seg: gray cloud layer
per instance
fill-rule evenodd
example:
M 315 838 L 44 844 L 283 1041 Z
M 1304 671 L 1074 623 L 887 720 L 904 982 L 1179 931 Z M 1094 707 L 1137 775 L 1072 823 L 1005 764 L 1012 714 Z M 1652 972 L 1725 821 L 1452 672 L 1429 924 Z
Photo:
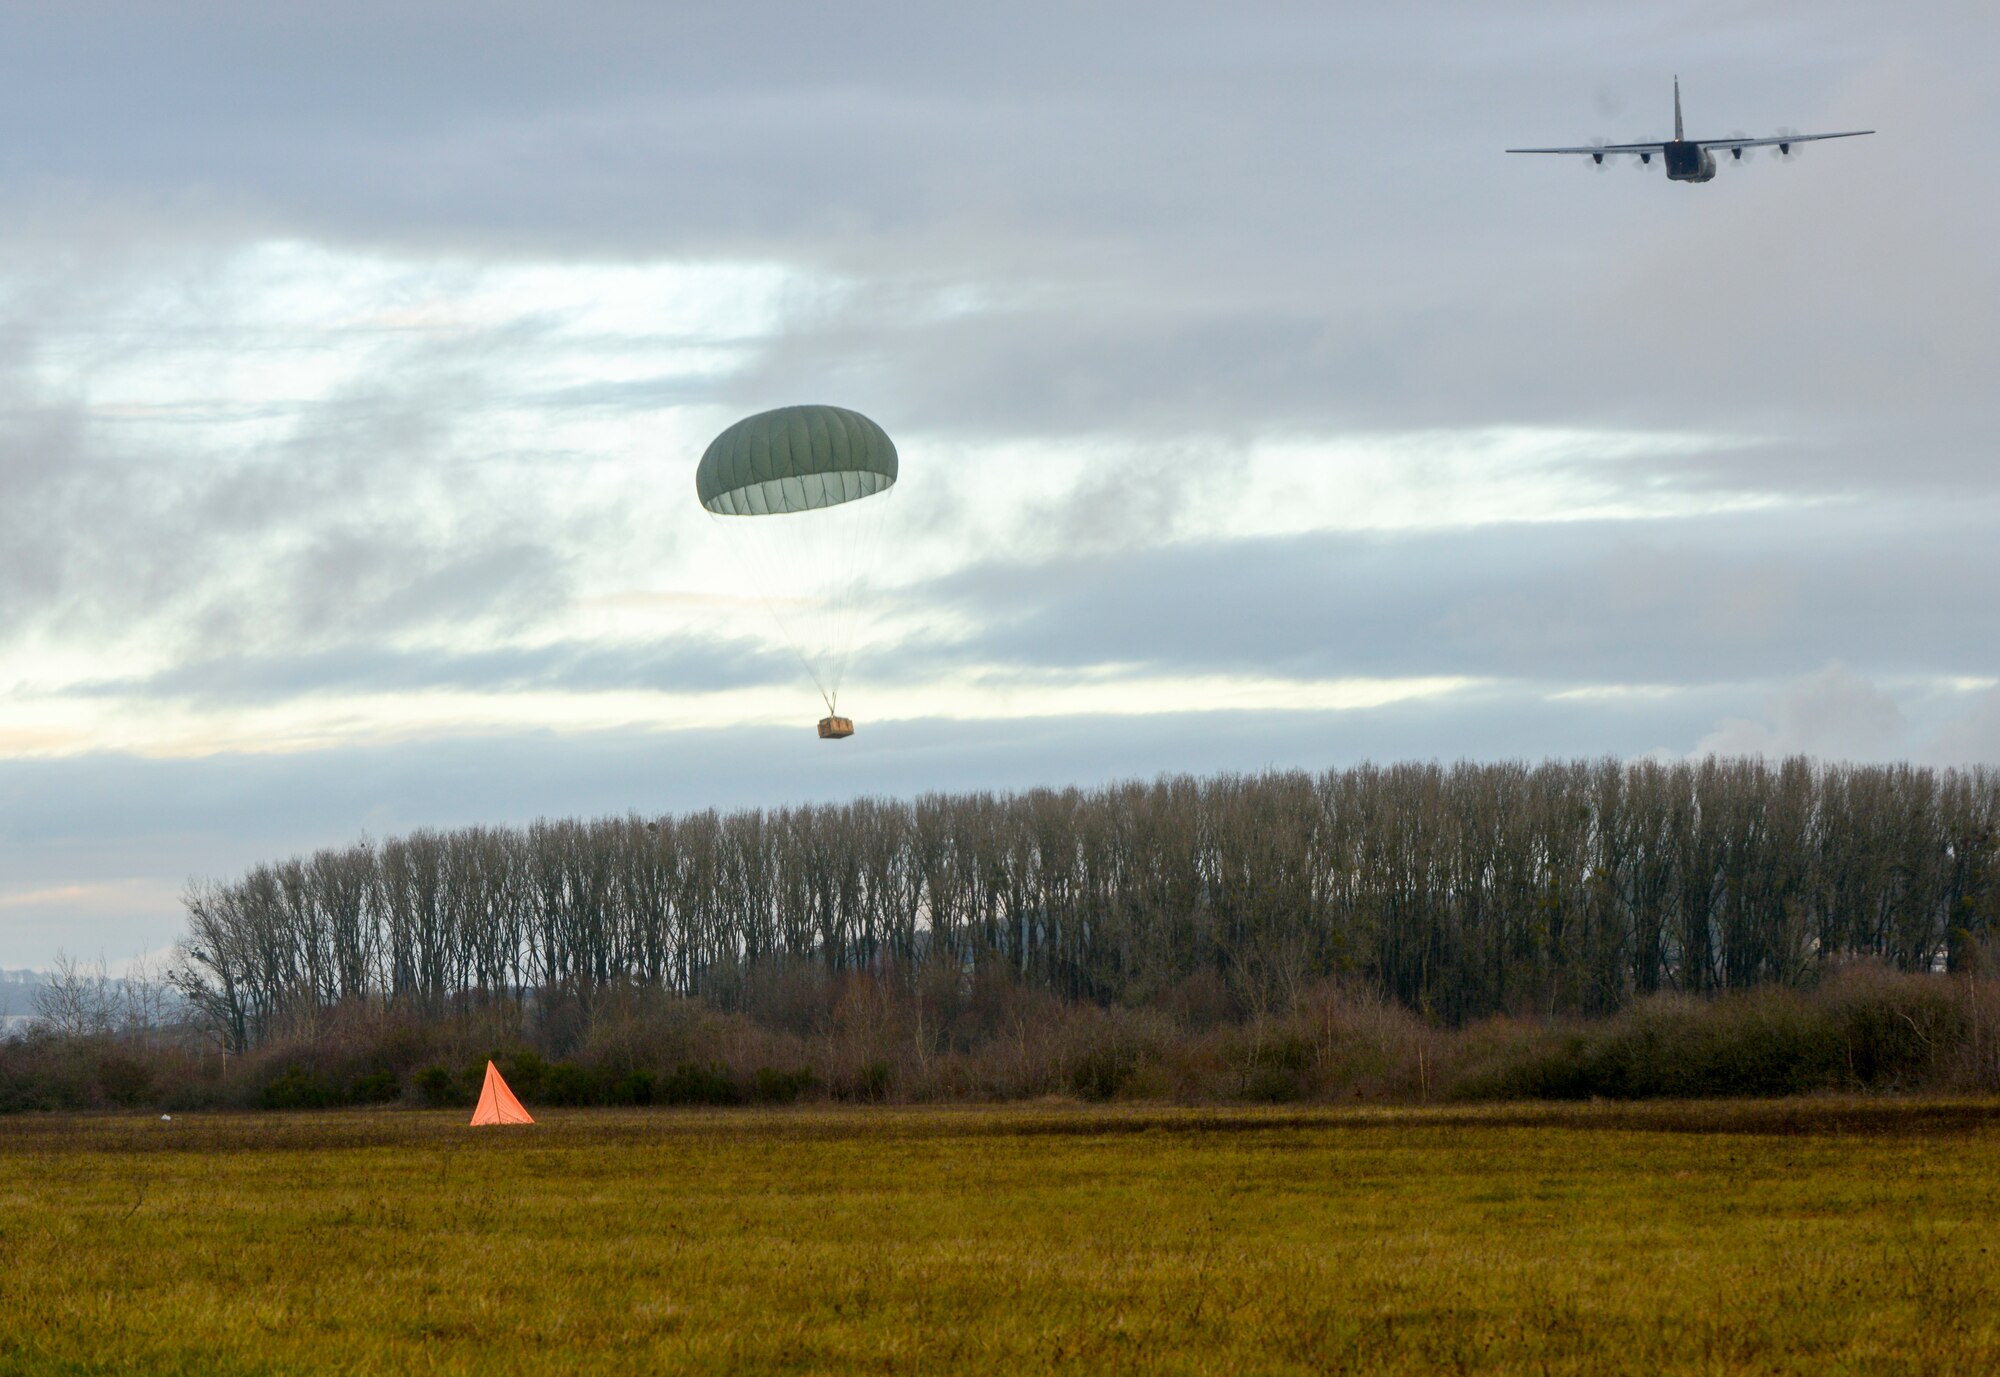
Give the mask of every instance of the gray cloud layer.
M 690 636 L 638 651 L 578 641 L 564 621 L 589 550 L 625 536 L 627 493 L 584 493 L 558 513 L 536 492 L 569 481 L 564 456 L 476 440 L 463 421 L 498 406 L 623 415 L 837 396 L 928 444 L 1092 439 L 1129 457 L 1049 512 L 1034 550 L 975 550 L 973 567 L 909 596 L 963 633 L 885 654 L 880 675 L 985 667 L 1055 676 L 1114 661 L 1165 673 L 1492 676 L 1495 689 L 1365 714 L 884 727 L 841 756 L 766 736 L 428 744 L 310 757 L 0 762 L 0 892 L 118 875 L 165 883 L 371 828 L 561 812 L 1387 756 L 1760 748 L 1992 758 L 2000 746 L 1995 700 L 1908 684 L 2000 676 L 1994 615 L 1999 278 L 2000 196 L 1981 174 L 2000 103 L 1988 69 L 2000 26 L 1990 5 L 1367 5 L 663 6 L 500 4 L 155 7 L 86 0 L 9 16 L 0 88 L 0 647 L 48 634 L 165 654 L 93 691 L 244 707 L 325 692 L 755 686 L 790 672 L 781 656 Z M 276 442 L 220 443 L 193 378 L 185 436 L 108 417 L 46 379 L 44 350 L 83 331 L 105 358 L 130 361 L 209 326 L 218 262 L 273 237 L 433 263 L 440 294 L 467 265 L 509 261 L 765 260 L 839 278 L 841 291 L 796 302 L 732 371 L 512 388 L 510 366 L 548 347 L 547 322 L 526 319 L 383 347 L 337 396 L 280 415 Z M 1633 499 L 1767 494 L 1773 506 L 1728 516 L 1158 545 L 1176 513 L 1259 438 L 1502 425 L 1731 435 L 1749 444 L 1580 463 Z M 1681 73 L 1692 132 L 1878 126 L 1879 136 L 1815 149 L 1796 166 L 1730 165 L 1705 188 L 1500 154 L 1506 145 L 1664 134 L 1672 73 Z M 0 961 L 44 960 L 68 909 L 0 910 L 40 934 Z M 1675 685 L 1668 697 L 1552 702 L 1565 686 Z M 925 508 L 943 521 L 979 501 L 941 472 Z M 139 283 L 165 302 L 112 330 Z
M 1965 386 L 1997 362 L 1976 303 L 1993 297 L 1995 205 L 1962 170 L 1981 166 L 1996 101 L 1982 64 L 1996 34 L 1986 7 L 1655 7 L 1613 14 L 1586 5 L 1462 5 L 1389 13 L 1373 7 L 1019 6 L 987 15 L 901 6 L 668 8 L 507 6 L 344 7 L 338 17 L 245 5 L 168 12 L 85 4 L 36 14 L 13 26 L 0 110 L 16 133 L 7 162 L 13 234 L 244 237 L 283 232 L 366 243 L 545 254 L 773 256 L 853 274 L 871 287 L 739 384 L 746 402 L 838 371 L 909 424 L 1047 434 L 1091 427 L 1259 426 L 1272 420 L 1397 423 L 1713 418 L 1731 427 L 1815 415 L 1842 429 L 1956 404 L 1992 414 Z M 1686 76 L 1695 131 L 1880 123 L 1877 140 L 1815 150 L 1802 169 L 1736 165 L 1699 192 L 1497 154 L 1508 143 L 1661 133 L 1674 67 Z M 924 321 L 926 302 L 970 286 L 1001 307 L 996 315 Z
M 531 690 L 581 692 L 636 690 L 700 693 L 792 682 L 799 670 L 796 659 L 756 642 L 681 637 L 652 646 L 606 645 L 587 641 L 462 653 L 390 649 L 369 643 L 349 644 L 307 655 L 236 656 L 188 662 L 143 679 L 104 681 L 71 689 L 81 695 L 164 697 L 214 704 L 266 703 L 321 694 L 388 694 L 443 690 L 498 692 Z
M 1982 504 L 1945 510 L 1917 505 L 1898 512 L 1837 506 L 1666 520 L 1505 525 L 1416 533 L 1307 536 L 1125 551 L 1027 566 L 1003 562 L 974 568 L 927 592 L 957 604 L 982 631 L 955 653 L 990 662 L 1057 668 L 1128 663 L 1163 672 L 1283 673 L 1300 677 L 1472 675 L 1576 684 L 1685 685 L 1789 678 L 1842 658 L 1873 674 L 1979 676 L 1993 673 L 2000 614 L 1988 592 L 2000 581 L 2000 552 L 1986 537 L 2000 512 Z

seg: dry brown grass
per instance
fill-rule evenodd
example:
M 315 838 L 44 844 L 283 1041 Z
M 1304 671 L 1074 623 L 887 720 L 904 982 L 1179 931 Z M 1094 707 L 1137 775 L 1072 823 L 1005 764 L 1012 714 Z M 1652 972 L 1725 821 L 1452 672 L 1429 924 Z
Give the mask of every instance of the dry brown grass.
M 0 1370 L 15 1372 L 1035 1371 L 1984 1372 L 2000 1366 L 1992 1242 L 2000 1215 L 2000 1105 L 1984 1100 L 1805 1099 L 1771 1103 L 1372 1110 L 1095 1108 L 549 1111 L 535 1129 L 469 1131 L 457 1115 L 391 1111 L 177 1117 L 28 1116 L 0 1123 Z

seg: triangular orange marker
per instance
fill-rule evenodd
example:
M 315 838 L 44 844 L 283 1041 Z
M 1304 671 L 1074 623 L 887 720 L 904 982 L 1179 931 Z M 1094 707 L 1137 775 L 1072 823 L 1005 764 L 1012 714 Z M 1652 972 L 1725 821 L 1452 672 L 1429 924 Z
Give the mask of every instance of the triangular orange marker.
M 482 1092 L 470 1124 L 474 1126 L 514 1123 L 529 1124 L 535 1122 L 507 1085 L 494 1063 L 489 1060 Z

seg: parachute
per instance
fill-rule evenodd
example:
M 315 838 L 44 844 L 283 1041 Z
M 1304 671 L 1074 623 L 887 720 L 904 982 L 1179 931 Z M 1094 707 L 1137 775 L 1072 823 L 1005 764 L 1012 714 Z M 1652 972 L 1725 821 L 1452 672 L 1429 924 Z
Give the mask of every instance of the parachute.
M 854 411 L 827 405 L 795 405 L 760 413 L 731 424 L 708 446 L 695 473 L 698 498 L 744 564 L 744 583 L 759 595 L 820 692 L 829 715 L 818 724 L 821 738 L 840 739 L 852 734 L 852 720 L 837 715 L 838 694 L 861 618 L 859 589 L 882 535 L 882 512 L 900 472 L 896 447 L 878 424 Z

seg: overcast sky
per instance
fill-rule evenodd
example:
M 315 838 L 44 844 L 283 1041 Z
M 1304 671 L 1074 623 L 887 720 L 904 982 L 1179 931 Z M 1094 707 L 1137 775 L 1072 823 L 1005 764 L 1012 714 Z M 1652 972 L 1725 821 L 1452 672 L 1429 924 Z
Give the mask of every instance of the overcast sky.
M 2000 761 L 2000 480 L 1991 439 L 2000 416 L 2000 191 L 1991 175 L 2000 13 L 1989 4 L 884 5 L 71 4 L 9 13 L 0 81 L 0 967 L 45 964 L 59 949 L 119 961 L 173 942 L 187 880 L 407 828 L 1382 760 L 1758 752 L 1953 763 Z M 904 473 L 867 544 L 755 553 L 693 501 L 693 467 L 708 439 L 740 414 L 807 400 L 860 409 L 896 437 Z M 1696 187 L 1635 167 L 1502 155 L 1505 146 L 1664 137 L 1678 72 L 1691 136 L 1877 128 L 1784 162 L 1760 153 Z M 782 631 L 815 636 L 817 560 L 863 551 L 844 744 L 814 738 L 819 699 Z

